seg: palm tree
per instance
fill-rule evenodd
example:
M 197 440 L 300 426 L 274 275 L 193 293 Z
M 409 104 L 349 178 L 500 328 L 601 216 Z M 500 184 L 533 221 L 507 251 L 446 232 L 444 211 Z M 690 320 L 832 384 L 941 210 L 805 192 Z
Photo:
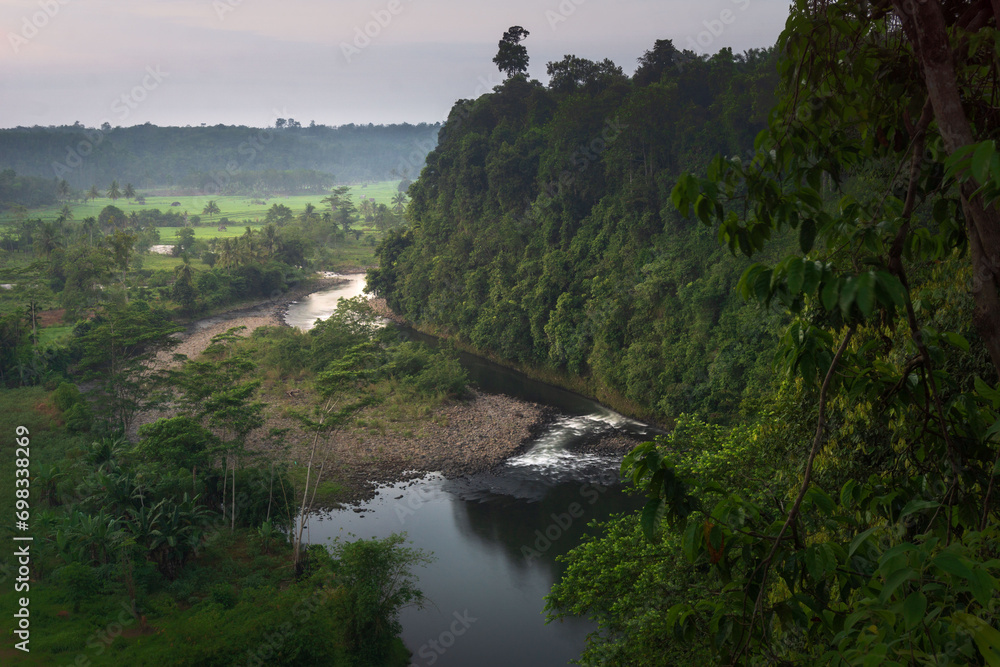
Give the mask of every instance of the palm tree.
M 392 215 L 388 207 L 384 204 L 378 204 L 375 209 L 375 212 L 373 216 L 376 229 L 383 232 L 387 230 L 391 225 Z
M 223 240 L 219 254 L 218 265 L 223 268 L 227 268 L 240 265 L 231 239 L 227 238 Z
M 36 251 L 43 255 L 48 259 L 53 251 L 62 245 L 62 241 L 57 226 L 51 222 L 44 222 L 39 229 L 39 235 L 35 242 Z
M 116 201 L 117 199 L 122 197 L 122 193 L 119 189 L 119 186 L 116 180 L 113 180 L 108 190 L 107 195 L 112 201 Z
M 263 246 L 266 250 L 268 259 L 273 256 L 278 247 L 279 241 L 277 235 L 277 228 L 272 224 L 268 224 L 263 230 L 262 234 L 263 240 Z
M 125 188 L 122 194 L 130 203 L 131 198 L 136 197 L 136 193 L 132 184 L 128 183 Z
M 248 225 L 245 229 L 245 233 L 238 239 L 238 243 L 240 250 L 245 262 L 248 263 L 252 262 L 255 258 L 255 247 L 253 230 Z
M 101 196 L 95 184 L 93 185 L 87 193 L 85 197 L 91 200 L 95 200 Z
M 215 201 L 211 199 L 203 210 L 203 214 L 209 215 L 210 223 L 212 220 L 212 216 L 221 212 Z
M 129 226 L 137 230 L 140 226 L 140 222 L 139 217 L 136 211 L 131 211 L 128 217 Z
M 181 254 L 182 263 L 176 266 L 174 270 L 176 282 L 185 282 L 190 283 L 196 270 L 190 263 L 190 256 L 186 252 Z
M 173 298 L 181 305 L 183 310 L 189 314 L 193 312 L 196 301 L 196 292 L 193 285 L 193 276 L 196 270 L 191 266 L 189 254 L 185 252 L 181 255 L 182 263 L 175 268 L 175 282 L 173 286 Z
M 63 179 L 59 183 L 57 187 L 58 191 L 58 194 L 61 199 L 68 200 L 70 196 L 71 192 L 70 186 L 67 181 Z
M 96 218 L 92 216 L 88 216 L 82 221 L 82 225 L 84 232 L 88 233 L 89 237 L 89 245 L 93 245 L 93 231 L 97 228 L 98 224 Z
M 302 216 L 302 221 L 308 223 L 312 218 L 316 208 L 312 203 L 307 203 Z
M 393 212 L 400 216 L 404 212 L 407 201 L 407 196 L 404 192 L 399 192 L 392 197 Z
M 372 201 L 366 197 L 362 201 L 360 207 L 360 212 L 366 221 L 370 221 L 370 219 L 373 214 L 373 208 Z
M 68 205 L 64 205 L 60 212 L 61 217 L 65 220 L 73 220 L 74 217 L 71 209 Z

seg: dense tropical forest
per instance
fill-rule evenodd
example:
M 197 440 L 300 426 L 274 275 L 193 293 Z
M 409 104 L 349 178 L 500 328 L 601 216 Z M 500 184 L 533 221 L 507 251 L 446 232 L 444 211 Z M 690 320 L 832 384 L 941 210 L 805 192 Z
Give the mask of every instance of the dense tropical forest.
M 439 125 L 346 125 L 334 127 L 312 124 L 305 126 L 293 119 L 278 118 L 273 128 L 216 125 L 207 127 L 160 127 L 148 124 L 126 127 L 87 128 L 81 124 L 53 127 L 20 127 L 0 130 L 0 153 L 3 166 L 25 176 L 68 181 L 70 188 L 83 191 L 96 184 L 102 187 L 114 180 L 129 179 L 136 187 L 145 188 L 168 186 L 196 193 L 219 194 L 254 194 L 270 190 L 286 193 L 329 189 L 334 183 L 339 184 L 416 177 L 423 165 L 423 157 L 434 145 Z
M 631 80 L 611 61 L 597 63 L 571 56 L 547 66 L 552 79 L 547 87 L 516 75 L 490 95 L 456 104 L 418 182 L 411 189 L 411 226 L 386 240 L 380 250 L 380 268 L 369 275 L 371 287 L 408 319 L 457 336 L 475 349 L 549 377 L 558 377 L 629 413 L 664 422 L 681 413 L 700 413 L 721 421 L 734 417 L 744 396 L 758 393 L 780 316 L 746 305 L 734 289 L 747 262 L 718 244 L 715 232 L 678 213 L 671 201 L 671 190 L 684 169 L 704 168 L 715 154 L 744 158 L 752 154 L 754 138 L 764 128 L 777 84 L 776 53 L 765 50 L 736 55 L 726 49 L 707 59 L 678 51 L 665 39 L 646 52 Z
M 0 483 L 0 507 L 28 512 L 41 537 L 32 546 L 33 655 L 0 651 L 4 660 L 101 664 L 401 665 L 417 659 L 400 638 L 400 610 L 427 604 L 416 569 L 434 560 L 402 535 L 310 545 L 302 529 L 313 509 L 345 499 L 393 457 L 392 443 L 418 442 L 476 400 L 456 348 L 596 399 L 663 432 L 614 459 L 638 509 L 595 522 L 561 556 L 545 606 L 547 623 L 592 619 L 577 663 L 585 665 L 1000 665 L 1000 499 L 1000 130 L 997 2 L 977 0 L 853 2 L 797 0 L 775 47 L 702 56 L 657 39 L 630 74 L 614 63 L 571 56 L 547 64 L 547 83 L 527 77 L 532 35 L 518 25 L 503 34 L 494 63 L 508 78 L 487 95 L 457 102 L 443 125 L 322 128 L 281 121 L 249 169 L 229 169 L 252 128 L 21 128 L 0 131 L 0 204 L 9 204 L 0 225 L 0 428 L 27 451 Z M 260 308 L 318 290 L 318 271 L 367 269 L 367 298 L 346 300 L 308 332 L 281 325 Z M 94 141 L 94 153 L 73 175 L 48 173 L 67 140 Z M 233 314 L 246 320 L 179 354 L 201 323 Z M 458 458 L 494 443 L 448 430 L 444 449 Z M 441 338 L 438 348 L 411 341 L 382 316 Z M 478 417 L 499 424 L 525 417 L 519 407 Z M 15 582 L 16 558 L 0 558 L 0 580 Z M 504 530 L 489 523 L 475 538 L 487 544 Z M 348 450 L 359 452 L 353 478 L 341 464 Z M 8 586 L 0 596 L 13 610 L 24 606 Z M 367 158 L 337 163 L 340 147 Z M 158 198 L 153 187 L 190 188 Z M 515 511 L 507 499 L 484 513 Z M 163 160 L 140 159 L 155 144 Z
M 548 600 L 551 620 L 586 614 L 601 623 L 582 657 L 583 664 L 999 664 L 997 518 L 1000 303 L 997 296 L 1000 243 L 996 5 L 983 2 L 906 3 L 798 2 L 774 52 L 719 53 L 704 59 L 657 41 L 630 79 L 611 63 L 569 57 L 548 65 L 549 85 L 527 79 L 527 31 L 515 25 L 504 37 L 496 62 L 510 77 L 490 95 L 456 103 L 420 178 L 411 188 L 411 225 L 383 240 L 369 286 L 413 322 L 512 365 L 590 392 L 623 410 L 670 424 L 671 434 L 634 449 L 621 472 L 650 497 L 643 511 L 603 524 L 565 559 L 567 572 Z

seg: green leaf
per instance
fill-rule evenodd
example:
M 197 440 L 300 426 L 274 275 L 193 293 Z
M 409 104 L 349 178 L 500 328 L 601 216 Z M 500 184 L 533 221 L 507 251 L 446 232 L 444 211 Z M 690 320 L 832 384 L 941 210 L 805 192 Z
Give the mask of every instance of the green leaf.
M 762 267 L 762 270 L 757 274 L 754 286 L 754 295 L 759 302 L 766 303 L 770 298 L 770 290 L 773 271 Z
M 852 479 L 849 479 L 842 488 L 840 494 L 840 504 L 845 507 L 848 507 L 853 499 L 853 492 L 857 485 L 856 481 Z
M 985 434 L 985 438 L 988 439 L 1000 432 L 1000 419 L 998 419 L 987 430 Z M 994 469 L 994 474 L 996 474 L 997 468 L 996 465 Z M 997 461 L 997 466 L 1000 466 L 1000 460 Z
M 845 631 L 850 630 L 854 625 L 858 621 L 867 617 L 869 612 L 866 610 L 861 610 L 851 614 L 845 619 L 844 628 Z
M 986 184 L 989 180 L 990 163 L 995 152 L 995 146 L 992 140 L 981 142 L 975 149 L 971 161 L 971 170 L 972 174 L 980 184 Z
M 891 573 L 887 578 L 880 594 L 880 601 L 884 603 L 888 600 L 903 583 L 917 578 L 917 573 L 911 568 L 905 567 Z
M 822 274 L 819 262 L 808 260 L 803 261 L 805 277 L 802 288 L 802 292 L 807 295 L 812 293 L 816 288 L 821 278 Z
M 935 222 L 942 223 L 948 221 L 951 216 L 950 204 L 950 200 L 946 198 L 940 198 L 935 202 L 932 215 Z
M 807 218 L 802 221 L 799 233 L 799 238 L 800 248 L 803 254 L 808 254 L 813 248 L 816 236 L 816 222 L 811 218 Z
M 742 275 L 737 285 L 737 289 L 744 300 L 749 300 L 750 297 L 756 284 L 756 280 L 761 271 L 765 270 L 764 266 L 757 262 L 746 269 Z
M 790 262 L 787 269 L 787 282 L 789 291 L 793 294 L 797 294 L 801 290 L 805 277 L 805 267 L 803 261 L 798 258 L 793 258 Z
M 855 537 L 852 541 L 849 548 L 848 553 L 849 559 L 857 550 L 868 538 L 874 531 L 878 529 L 878 525 L 866 530 Z
M 839 278 L 831 276 L 824 285 L 821 296 L 821 300 L 825 309 L 828 311 L 833 310 L 837 303 L 839 295 Z
M 925 616 L 927 605 L 927 598 L 921 591 L 913 591 L 906 599 L 903 603 L 903 617 L 907 630 L 911 630 L 921 623 Z
M 712 208 L 710 200 L 703 195 L 699 195 L 695 202 L 695 207 L 694 205 L 695 212 L 699 219 L 705 224 L 711 224 L 711 212 Z
M 879 271 L 876 275 L 879 284 L 891 298 L 893 304 L 900 308 L 904 308 L 906 303 L 906 290 L 898 278 L 886 271 Z M 885 306 L 889 306 L 892 304 L 886 303 Z
M 690 211 L 690 205 L 687 190 L 688 184 L 691 178 L 690 174 L 683 174 L 679 179 L 672 191 L 671 196 L 671 201 L 675 207 L 681 214 L 685 218 L 689 217 Z
M 913 513 L 927 509 L 939 507 L 940 503 L 936 501 L 928 500 L 913 499 L 905 505 L 897 520 L 901 520 L 905 517 Z
M 857 282 L 858 284 L 856 298 L 856 302 L 864 317 L 870 317 L 873 311 L 875 302 L 875 276 L 869 272 L 858 277 Z
M 849 276 L 846 280 L 841 288 L 839 302 L 842 313 L 845 318 L 849 315 L 850 309 L 855 301 L 855 297 L 858 291 L 859 285 L 859 279 L 853 276 Z
M 972 570 L 957 556 L 953 553 L 945 551 L 934 557 L 933 564 L 940 569 L 948 573 L 966 580 L 970 580 L 974 576 Z
M 646 503 L 642 510 L 640 522 L 644 535 L 648 541 L 654 541 L 665 511 L 665 502 L 659 498 L 653 498 Z
M 996 583 L 992 576 L 986 571 L 982 569 L 973 569 L 972 576 L 969 580 L 969 588 L 978 602 L 985 607 L 989 605 L 993 592 L 996 587 Z
M 967 340 L 959 334 L 954 332 L 944 332 L 941 336 L 952 345 L 967 353 L 970 351 L 970 346 Z
M 696 521 L 690 521 L 687 526 L 682 541 L 682 549 L 685 556 L 689 562 L 694 562 L 697 555 L 697 551 L 703 534 L 703 525 Z
M 823 512 L 827 514 L 832 514 L 835 508 L 835 503 L 831 497 L 819 487 L 814 486 L 809 488 L 805 496 L 804 500 L 811 503 Z
M 993 408 L 996 409 L 1000 408 L 1000 392 L 989 385 L 979 377 L 975 376 L 974 383 L 975 391 L 983 398 L 991 402 Z
M 952 617 L 956 624 L 964 629 L 971 635 L 984 659 L 989 667 L 1000 667 L 1000 633 L 985 621 L 971 614 L 963 612 L 956 612 Z

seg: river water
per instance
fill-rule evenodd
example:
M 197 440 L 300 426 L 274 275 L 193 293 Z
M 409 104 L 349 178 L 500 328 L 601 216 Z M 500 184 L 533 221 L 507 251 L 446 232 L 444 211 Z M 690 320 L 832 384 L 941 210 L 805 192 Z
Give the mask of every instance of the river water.
M 584 618 L 545 625 L 544 598 L 564 570 L 556 558 L 578 544 L 589 522 L 639 508 L 643 499 L 624 493 L 618 479 L 619 457 L 574 452 L 574 445 L 614 430 L 649 436 L 654 431 L 582 396 L 537 381 L 474 356 L 459 353 L 471 381 L 486 392 L 502 393 L 557 408 L 561 416 L 520 455 L 508 460 L 498 472 L 449 480 L 436 473 L 413 481 L 380 488 L 375 498 L 353 508 L 315 514 L 308 527 L 310 543 L 326 543 L 331 539 L 382 538 L 404 530 L 412 546 L 434 554 L 434 562 L 416 570 L 419 586 L 431 604 L 423 609 L 406 609 L 401 613 L 402 639 L 413 653 L 413 665 L 504 667 L 565 665 L 578 656 L 595 625 Z M 305 330 L 337 308 L 337 300 L 362 294 L 364 276 L 349 276 L 349 283 L 311 295 L 290 306 L 285 321 Z M 435 339 L 401 328 L 401 335 L 435 344 Z

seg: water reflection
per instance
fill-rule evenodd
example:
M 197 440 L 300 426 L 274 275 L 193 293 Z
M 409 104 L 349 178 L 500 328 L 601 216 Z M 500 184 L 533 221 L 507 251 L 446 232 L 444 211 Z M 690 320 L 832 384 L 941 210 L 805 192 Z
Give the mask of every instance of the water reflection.
M 296 302 L 291 303 L 286 310 L 285 321 L 289 326 L 306 331 L 314 327 L 317 320 L 327 318 L 336 308 L 339 298 L 352 298 L 362 295 L 365 284 L 365 274 L 354 274 L 343 276 L 345 283 L 323 291 L 310 294 Z M 336 273 L 329 276 L 334 277 Z
M 538 502 L 495 492 L 494 482 L 485 476 L 452 481 L 433 475 L 417 482 L 384 486 L 376 498 L 359 506 L 363 513 L 348 510 L 326 513 L 322 522 L 312 522 L 310 538 L 314 543 L 337 537 L 382 537 L 405 530 L 412 545 L 435 553 L 436 561 L 418 571 L 421 589 L 434 605 L 426 610 L 405 609 L 401 617 L 404 641 L 414 653 L 414 664 L 449 666 L 565 665 L 580 654 L 586 634 L 596 628 L 582 618 L 545 626 L 543 614 L 544 599 L 563 570 L 555 558 L 578 544 L 590 521 L 605 519 L 612 513 L 636 509 L 639 499 L 624 494 L 619 487 L 599 487 L 589 482 L 567 482 L 551 485 Z M 442 654 L 428 644 L 449 629 L 455 615 L 467 613 L 477 620 Z
M 417 572 L 422 590 L 433 604 L 425 610 L 407 609 L 401 615 L 404 642 L 414 652 L 413 665 L 504 667 L 564 665 L 578 656 L 593 625 L 584 619 L 570 619 L 550 625 L 544 625 L 544 598 L 565 567 L 555 559 L 577 545 L 591 522 L 640 507 L 643 499 L 625 494 L 617 481 L 621 457 L 576 453 L 577 446 L 613 431 L 650 435 L 656 430 L 628 419 L 583 396 L 535 380 L 472 355 L 458 353 L 471 381 L 486 392 L 502 393 L 555 408 L 559 413 L 554 423 L 520 456 L 512 458 L 496 472 L 447 480 L 437 473 L 415 481 L 382 487 L 374 499 L 351 509 L 320 513 L 310 522 L 309 541 L 319 544 L 331 539 L 382 538 L 405 530 L 412 546 L 434 553 L 436 561 Z M 361 295 L 365 277 L 348 275 L 348 283 L 307 297 L 288 308 L 286 323 L 306 330 L 333 312 L 339 299 Z M 399 335 L 437 345 L 439 340 L 402 327 Z

